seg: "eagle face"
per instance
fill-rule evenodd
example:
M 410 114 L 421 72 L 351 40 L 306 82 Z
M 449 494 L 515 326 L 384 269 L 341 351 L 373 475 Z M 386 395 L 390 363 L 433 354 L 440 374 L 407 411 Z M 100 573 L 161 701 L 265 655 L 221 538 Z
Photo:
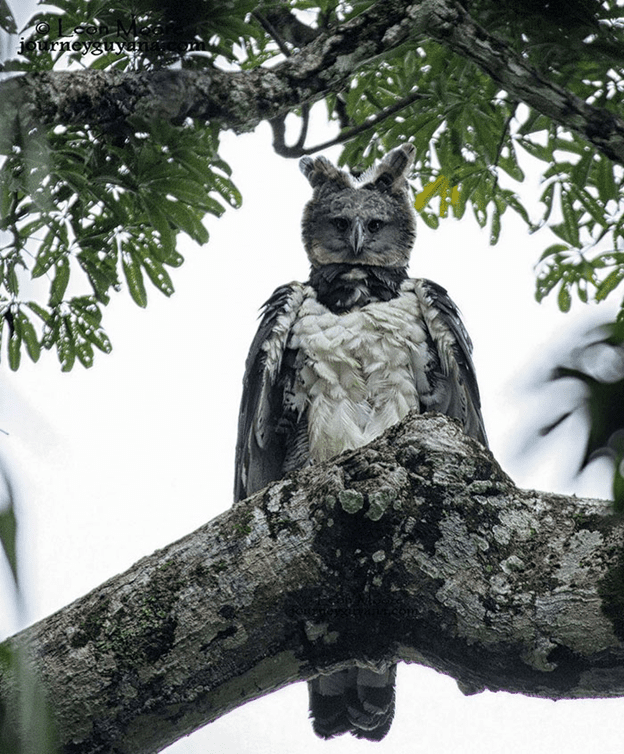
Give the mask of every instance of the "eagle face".
M 411 166 L 414 150 L 411 145 L 404 145 L 389 154 L 378 166 L 357 179 L 338 169 L 322 157 L 316 159 L 304 158 L 299 165 L 315 190 L 305 209 L 302 224 L 302 235 L 305 248 L 313 268 L 331 264 L 367 265 L 394 268 L 407 266 L 416 235 L 415 214 L 410 201 L 409 188 L 404 176 Z
M 384 195 L 362 188 L 347 188 L 339 192 L 319 192 L 320 196 L 309 203 L 304 216 L 303 231 L 304 244 L 313 267 L 337 263 L 393 267 L 407 266 L 415 235 L 415 225 L 410 221 L 411 209 L 401 198 L 390 195 Z

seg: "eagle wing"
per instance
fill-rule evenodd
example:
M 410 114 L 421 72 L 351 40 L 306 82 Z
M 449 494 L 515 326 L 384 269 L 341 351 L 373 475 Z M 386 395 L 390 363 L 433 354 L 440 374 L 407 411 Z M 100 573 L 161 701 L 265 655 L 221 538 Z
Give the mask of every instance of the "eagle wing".
M 434 358 L 428 374 L 431 393 L 427 396 L 421 396 L 423 410 L 436 411 L 457 419 L 462 423 L 465 432 L 487 447 L 487 438 L 481 411 L 480 396 L 472 356 L 472 343 L 462 321 L 458 310 L 445 289 L 432 281 L 423 279 L 414 281 L 414 290 L 418 298 L 423 318 L 433 345 Z
M 295 282 L 278 288 L 264 305 L 261 321 L 247 358 L 239 417 L 236 451 L 234 501 L 242 500 L 305 462 L 307 435 L 304 424 L 305 419 L 293 404 L 296 352 L 288 348 L 289 334 L 305 295 L 305 286 Z

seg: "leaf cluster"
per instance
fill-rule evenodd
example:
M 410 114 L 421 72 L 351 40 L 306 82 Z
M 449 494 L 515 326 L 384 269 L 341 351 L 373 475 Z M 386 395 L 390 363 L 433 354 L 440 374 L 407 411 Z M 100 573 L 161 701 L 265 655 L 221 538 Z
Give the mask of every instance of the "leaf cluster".
M 581 140 L 571 138 L 541 116 L 532 113 L 518 129 L 518 143 L 533 157 L 546 163 L 543 175 L 540 199 L 543 209 L 541 224 L 546 224 L 558 238 L 557 242 L 547 247 L 541 256 L 538 265 L 536 296 L 539 301 L 556 289 L 559 308 L 563 311 L 569 311 L 575 294 L 582 302 L 605 300 L 617 287 L 624 278 L 624 252 L 621 248 L 624 237 L 624 222 L 621 211 L 621 195 L 624 171 L 605 156 L 597 153 Z
M 62 370 L 69 371 L 77 361 L 87 368 L 93 364 L 94 349 L 108 353 L 112 346 L 102 324 L 104 306 L 108 305 L 112 292 L 125 288 L 138 306 L 147 306 L 147 281 L 169 297 L 174 291 L 170 271 L 184 262 L 176 247 L 180 232 L 203 245 L 209 238 L 203 221 L 206 214 L 221 216 L 226 206 L 240 207 L 241 197 L 230 177 L 230 168 L 218 155 L 219 129 L 191 121 L 175 126 L 162 121 L 149 123 L 129 119 L 122 133 L 97 132 L 89 127 L 46 129 L 25 121 L 0 167 L 0 348 L 12 369 L 18 369 L 24 353 L 37 362 L 43 349 L 56 349 Z M 56 0 L 31 19 L 24 39 L 38 44 L 36 52 L 23 59 L 8 62 L 6 70 L 36 71 L 75 65 L 132 70 L 170 63 L 181 56 L 166 43 L 198 36 L 209 40 L 208 62 L 219 55 L 228 60 L 235 58 L 234 48 L 250 27 L 244 21 L 251 0 L 186 4 L 137 0 L 129 5 L 81 0 Z M 101 54 L 86 54 L 84 47 L 64 49 L 60 35 L 101 47 Z M 16 29 L 7 7 L 0 6 L 6 29 Z M 185 53 L 183 63 L 191 65 L 197 62 Z M 155 46 L 138 47 L 145 40 L 153 42 Z
M 6 159 L 0 171 L 1 229 L 7 239 L 0 251 L 0 314 L 10 368 L 17 369 L 24 351 L 36 362 L 42 349 L 56 348 L 63 371 L 71 369 L 76 359 L 87 368 L 93 363 L 94 348 L 108 353 L 112 346 L 102 326 L 102 307 L 109 303 L 111 293 L 125 286 L 139 307 L 147 304 L 146 280 L 168 297 L 175 291 L 168 269 L 179 267 L 184 260 L 177 250 L 177 237 L 181 231 L 202 245 L 209 239 L 203 220 L 206 212 L 220 217 L 227 205 L 238 207 L 242 199 L 230 179 L 230 168 L 217 156 L 218 132 L 191 122 L 179 128 L 163 122 L 147 124 L 134 121 L 133 131 L 120 140 L 102 137 L 85 128 L 58 128 L 45 136 L 30 132 Z M 22 298 L 23 289 L 30 293 L 37 291 L 37 299 Z
M 30 19 L 23 34 L 25 55 L 4 64 L 3 70 L 34 71 L 76 67 L 97 69 L 146 70 L 177 64 L 187 68 L 209 66 L 218 58 L 229 63 L 238 60 L 237 48 L 258 31 L 245 20 L 256 4 L 255 0 L 204 0 L 200 2 L 184 3 L 174 0 L 133 0 L 129 2 L 98 0 L 52 0 Z
M 533 225 L 517 191 L 509 187 L 525 178 L 519 163 L 516 140 L 511 126 L 516 107 L 494 81 L 478 69 L 434 42 L 426 40 L 415 46 L 406 46 L 376 65 L 360 72 L 349 90 L 343 94 L 349 119 L 355 124 L 364 124 L 379 113 L 411 97 L 416 82 L 419 96 L 396 116 L 381 123 L 345 145 L 340 161 L 362 170 L 398 143 L 409 140 L 416 148 L 414 172 L 416 193 L 441 176 L 456 189 L 457 199 L 451 206 L 452 216 L 461 220 L 468 208 L 482 229 L 488 227 L 490 243 L 496 244 L 500 236 L 502 215 L 509 209 L 519 214 L 533 231 Z M 436 229 L 447 208 L 438 211 L 426 204 L 418 211 L 425 224 Z
M 547 246 L 538 264 L 536 296 L 540 301 L 554 290 L 561 310 L 568 311 L 575 296 L 584 302 L 604 300 L 624 280 L 622 189 L 624 170 L 589 145 L 579 134 L 565 130 L 543 114 L 511 99 L 494 80 L 470 63 L 427 38 L 410 43 L 357 72 L 348 89 L 339 94 L 347 115 L 340 118 L 346 133 L 358 129 L 359 133 L 345 144 L 340 161 L 360 172 L 400 142 L 409 141 L 416 147 L 414 185 L 420 218 L 433 229 L 447 216 L 462 219 L 468 209 L 481 228 L 487 228 L 490 244 L 499 242 L 505 213 L 511 209 L 526 225 L 530 233 L 546 227 L 558 240 Z M 572 94 L 624 115 L 621 104 L 624 81 L 620 64 L 624 56 L 615 59 L 591 55 L 588 48 L 572 74 L 566 72 L 567 61 L 578 58 L 576 47 L 567 58 L 558 57 L 559 69 L 544 63 L 555 80 L 565 80 Z M 540 197 L 528 196 L 522 187 L 527 169 L 541 174 Z M 509 40 L 531 49 L 536 36 L 517 35 L 509 26 Z M 453 201 L 443 192 L 437 204 L 436 192 L 430 190 L 441 181 L 452 189 Z M 555 37 L 542 29 L 540 44 L 559 47 Z M 330 117 L 338 118 L 338 96 L 327 100 Z M 608 26 L 605 37 L 611 41 L 620 27 Z M 432 200 L 425 204 L 420 200 L 429 190 Z M 394 112 L 390 118 L 379 118 L 385 111 Z M 602 14 L 613 16 L 613 8 Z
M 596 80 L 590 73 L 601 73 L 622 58 L 622 8 L 618 0 L 526 0 L 520 3 L 515 0 L 473 0 L 470 7 L 471 14 L 489 31 L 504 39 L 512 49 L 552 79 L 579 93 L 584 81 Z

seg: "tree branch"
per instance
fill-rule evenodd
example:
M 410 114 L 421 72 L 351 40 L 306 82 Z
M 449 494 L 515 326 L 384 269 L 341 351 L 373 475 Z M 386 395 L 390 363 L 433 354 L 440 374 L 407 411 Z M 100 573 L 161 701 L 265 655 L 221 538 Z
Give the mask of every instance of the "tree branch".
M 308 131 L 309 123 L 310 108 L 308 103 L 304 103 L 301 107 L 301 124 L 300 133 L 296 143 L 291 146 L 286 145 L 285 141 L 286 119 L 285 115 L 269 120 L 273 135 L 273 146 L 274 150 L 278 155 L 286 157 L 298 157 L 305 153 L 304 146 Z
M 133 114 L 146 119 L 165 118 L 178 123 L 188 116 L 215 121 L 238 132 L 253 130 L 261 121 L 277 117 L 306 102 L 312 102 L 343 86 L 355 70 L 368 60 L 391 49 L 409 34 L 409 24 L 403 17 L 403 3 L 392 0 L 381 0 L 375 6 L 350 21 L 323 33 L 278 66 L 243 72 L 167 70 L 145 72 L 95 71 L 57 71 L 22 75 L 0 84 L 0 95 L 3 99 L 5 130 L 15 121 L 50 124 L 94 124 L 112 128 Z M 386 39 L 389 27 L 401 29 Z
M 290 56 L 290 50 L 275 27 L 273 25 L 261 12 L 256 10 L 252 12 L 252 16 L 257 20 L 269 35 L 270 35 L 277 45 L 281 53 L 286 57 Z
M 287 156 L 300 156 L 313 154 L 317 152 L 345 142 L 377 126 L 393 115 L 408 107 L 416 101 L 422 99 L 426 96 L 417 91 L 414 91 L 393 105 L 388 107 L 359 125 L 350 127 L 342 131 L 337 137 L 311 147 L 305 148 L 301 145 L 298 150 L 297 154 L 290 154 Z M 294 150 L 299 145 L 289 149 Z
M 423 28 L 436 40 L 463 57 L 475 63 L 496 81 L 510 94 L 512 100 L 524 102 L 569 130 L 577 132 L 598 150 L 614 161 L 624 164 L 624 121 L 609 111 L 591 105 L 559 85 L 552 82 L 530 65 L 507 44 L 475 23 L 464 8 L 453 0 L 426 0 L 407 10 L 416 28 Z
M 238 132 L 253 130 L 261 121 L 280 117 L 304 103 L 311 103 L 332 92 L 341 91 L 360 66 L 396 48 L 411 37 L 427 34 L 451 50 L 478 65 L 503 87 L 513 100 L 524 102 L 568 129 L 579 133 L 609 158 L 624 164 L 624 121 L 608 111 L 588 104 L 559 85 L 552 82 L 527 63 L 507 44 L 477 25 L 464 9 L 453 0 L 423 0 L 419 2 L 404 0 L 379 0 L 371 8 L 340 26 L 325 30 L 279 65 L 245 72 L 166 70 L 139 73 L 107 71 L 46 72 L 19 76 L 0 84 L 5 128 L 4 140 L 12 138 L 11 125 L 19 122 L 72 125 L 89 123 L 114 128 L 132 114 L 148 119 L 163 117 L 178 123 L 188 116 L 214 121 Z
M 603 502 L 518 490 L 497 465 L 491 454 L 461 432 L 457 423 L 441 415 L 410 416 L 372 444 L 277 482 L 188 536 L 145 559 L 76 602 L 7 641 L 9 648 L 24 647 L 40 674 L 58 722 L 62 752 L 109 752 L 141 754 L 155 751 L 251 699 L 354 659 L 372 665 L 385 659 L 422 663 L 456 678 L 465 692 L 499 688 L 548 698 L 624 696 L 624 622 L 621 611 L 624 526 Z M 6 671 L 0 679 L 0 709 L 16 720 L 15 680 Z

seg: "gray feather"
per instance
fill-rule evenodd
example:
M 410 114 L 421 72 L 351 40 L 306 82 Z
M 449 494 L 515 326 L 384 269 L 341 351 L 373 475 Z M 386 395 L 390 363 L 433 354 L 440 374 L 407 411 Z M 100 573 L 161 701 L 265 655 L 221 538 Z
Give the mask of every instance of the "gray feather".
M 472 343 L 460 317 L 459 311 L 443 287 L 429 280 L 420 280 L 427 308 L 424 315 L 433 314 L 429 319 L 429 328 L 436 354 L 445 353 L 445 358 L 438 357 L 439 373 L 431 378 L 435 385 L 430 401 L 426 406 L 427 410 L 436 411 L 458 419 L 462 424 L 466 433 L 487 447 L 488 443 L 481 411 L 480 395 L 472 355 Z M 436 325 L 432 324 L 437 319 Z
M 285 472 L 285 460 L 289 453 L 289 426 L 297 421 L 292 412 L 285 407 L 284 394 L 288 392 L 294 379 L 294 359 L 285 358 L 288 332 L 297 315 L 302 285 L 297 283 L 279 287 L 264 305 L 261 322 L 248 354 L 243 382 L 243 391 L 239 415 L 238 436 L 236 449 L 234 499 L 238 501 L 263 488 L 272 481 L 282 478 Z

